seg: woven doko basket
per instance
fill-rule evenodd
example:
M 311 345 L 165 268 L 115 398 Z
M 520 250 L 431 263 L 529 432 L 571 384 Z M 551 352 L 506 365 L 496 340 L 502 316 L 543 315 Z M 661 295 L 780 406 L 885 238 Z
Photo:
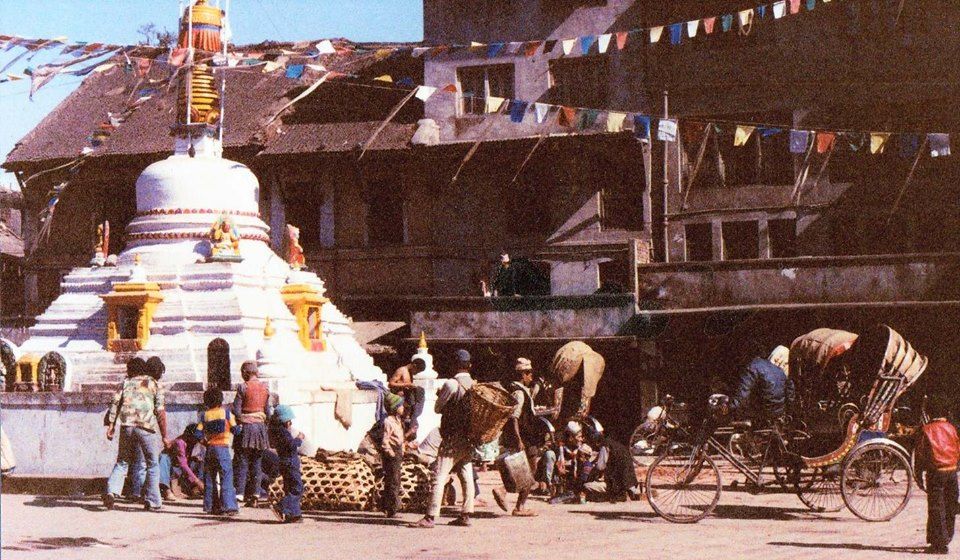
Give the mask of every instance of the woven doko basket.
M 339 458 L 323 461 L 301 456 L 301 470 L 304 489 L 301 504 L 302 508 L 308 510 L 326 510 L 355 511 L 368 509 L 371 505 L 371 501 L 377 482 L 373 471 L 368 464 L 358 457 L 346 459 Z M 282 477 L 278 477 L 270 487 L 270 498 L 278 501 L 283 495 Z
M 375 471 L 358 456 L 346 460 L 339 458 L 322 461 L 306 457 L 301 457 L 304 490 L 301 505 L 303 510 L 326 511 L 355 511 L 379 509 L 383 485 L 383 475 L 379 466 Z M 401 478 L 401 511 L 423 511 L 430 499 L 432 475 L 427 467 L 413 460 L 403 462 Z M 278 477 L 270 487 L 270 498 L 277 501 L 283 497 L 282 477 Z
M 468 438 L 470 443 L 478 445 L 488 443 L 497 438 L 517 403 L 513 396 L 498 385 L 486 383 L 480 383 L 475 385 L 468 391 L 469 403 L 469 427 Z

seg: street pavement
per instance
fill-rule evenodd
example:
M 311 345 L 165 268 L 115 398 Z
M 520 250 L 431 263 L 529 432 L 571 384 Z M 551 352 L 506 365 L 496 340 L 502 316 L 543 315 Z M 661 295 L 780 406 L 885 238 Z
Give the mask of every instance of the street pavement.
M 95 497 L 80 498 L 3 495 L 0 513 L 0 540 L 3 560 L 92 559 L 244 560 L 345 559 L 490 559 L 521 558 L 525 560 L 677 559 L 760 560 L 799 558 L 833 559 L 916 558 L 924 545 L 925 495 L 917 492 L 903 513 L 888 523 L 866 523 L 846 511 L 825 515 L 809 515 L 796 496 L 785 494 L 754 495 L 726 488 L 714 516 L 694 525 L 673 525 L 657 517 L 646 502 L 551 505 L 537 500 L 531 506 L 541 514 L 536 518 L 513 518 L 497 509 L 489 492 L 498 481 L 496 473 L 484 472 L 481 478 L 481 494 L 491 505 L 479 509 L 471 529 L 439 525 L 433 530 L 410 529 L 404 525 L 420 516 L 410 513 L 391 520 L 375 513 L 306 513 L 303 524 L 279 525 L 268 509 L 243 509 L 237 518 L 223 519 L 202 515 L 199 500 L 165 504 L 162 512 L 149 513 L 132 504 L 119 503 L 114 511 L 106 511 Z M 449 509 L 441 521 L 445 524 L 455 513 Z

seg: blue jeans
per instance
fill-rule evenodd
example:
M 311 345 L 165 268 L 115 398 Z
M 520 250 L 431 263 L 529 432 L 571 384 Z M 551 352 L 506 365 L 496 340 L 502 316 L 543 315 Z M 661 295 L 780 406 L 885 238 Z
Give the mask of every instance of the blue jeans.
M 134 462 L 131 466 L 131 495 L 139 498 L 142 494 L 142 488 L 144 484 L 146 475 L 146 465 L 141 453 L 138 451 L 137 456 Z M 158 459 L 159 473 L 159 483 L 161 487 L 169 489 L 171 480 L 172 464 L 170 456 L 166 453 L 161 453 Z
M 301 475 L 301 468 L 299 456 L 295 455 L 291 458 L 284 458 L 280 459 L 280 472 L 283 478 L 283 484 L 284 496 L 279 504 L 279 511 L 283 514 L 295 517 L 302 515 L 301 508 L 301 499 L 303 492 L 303 485 Z
M 234 450 L 237 459 L 236 470 L 236 489 L 243 491 L 245 499 L 249 500 L 259 496 L 259 491 L 262 475 L 262 463 L 263 449 L 256 449 L 239 447 Z
M 238 507 L 233 478 L 233 471 L 229 448 L 225 446 L 208 446 L 205 459 L 203 479 L 205 487 L 203 509 L 207 513 L 213 513 L 219 511 L 237 511 Z M 215 495 L 219 478 L 220 490 L 219 495 Z
M 107 492 L 114 495 L 119 495 L 122 491 L 123 486 L 130 464 L 135 462 L 139 452 L 143 456 L 146 469 L 144 484 L 146 488 L 145 500 L 151 506 L 159 508 L 162 504 L 159 485 L 159 458 L 163 445 L 160 435 L 137 427 L 122 426 L 120 431 L 117 461 L 108 479 L 107 486 Z

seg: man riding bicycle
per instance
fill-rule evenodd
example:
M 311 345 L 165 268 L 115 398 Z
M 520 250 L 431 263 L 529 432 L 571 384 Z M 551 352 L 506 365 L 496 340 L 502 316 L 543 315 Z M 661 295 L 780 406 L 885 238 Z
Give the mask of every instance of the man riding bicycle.
M 755 420 L 767 423 L 783 418 L 792 407 L 795 397 L 794 383 L 788 378 L 789 350 L 784 346 L 777 346 L 767 359 L 754 358 L 740 375 L 737 388 L 730 400 L 729 409 L 741 416 L 747 416 L 748 408 Z

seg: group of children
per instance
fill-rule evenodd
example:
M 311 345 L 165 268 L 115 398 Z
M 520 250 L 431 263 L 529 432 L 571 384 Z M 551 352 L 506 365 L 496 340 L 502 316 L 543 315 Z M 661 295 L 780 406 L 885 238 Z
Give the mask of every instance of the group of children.
M 205 513 L 233 516 L 238 514 L 239 508 L 234 480 L 231 452 L 234 436 L 240 433 L 240 426 L 231 411 L 223 406 L 223 392 L 211 387 L 204 392 L 203 399 L 205 409 L 198 427 L 202 435 L 202 442 L 206 449 L 203 467 L 203 509 Z M 277 452 L 279 473 L 283 480 L 284 497 L 270 508 L 282 523 L 295 523 L 303 520 L 300 505 L 303 488 L 298 450 L 305 436 L 300 432 L 294 434 L 292 426 L 295 416 L 291 407 L 287 405 L 278 405 L 269 420 L 268 432 L 270 445 Z M 248 494 L 247 504 L 255 503 Z

